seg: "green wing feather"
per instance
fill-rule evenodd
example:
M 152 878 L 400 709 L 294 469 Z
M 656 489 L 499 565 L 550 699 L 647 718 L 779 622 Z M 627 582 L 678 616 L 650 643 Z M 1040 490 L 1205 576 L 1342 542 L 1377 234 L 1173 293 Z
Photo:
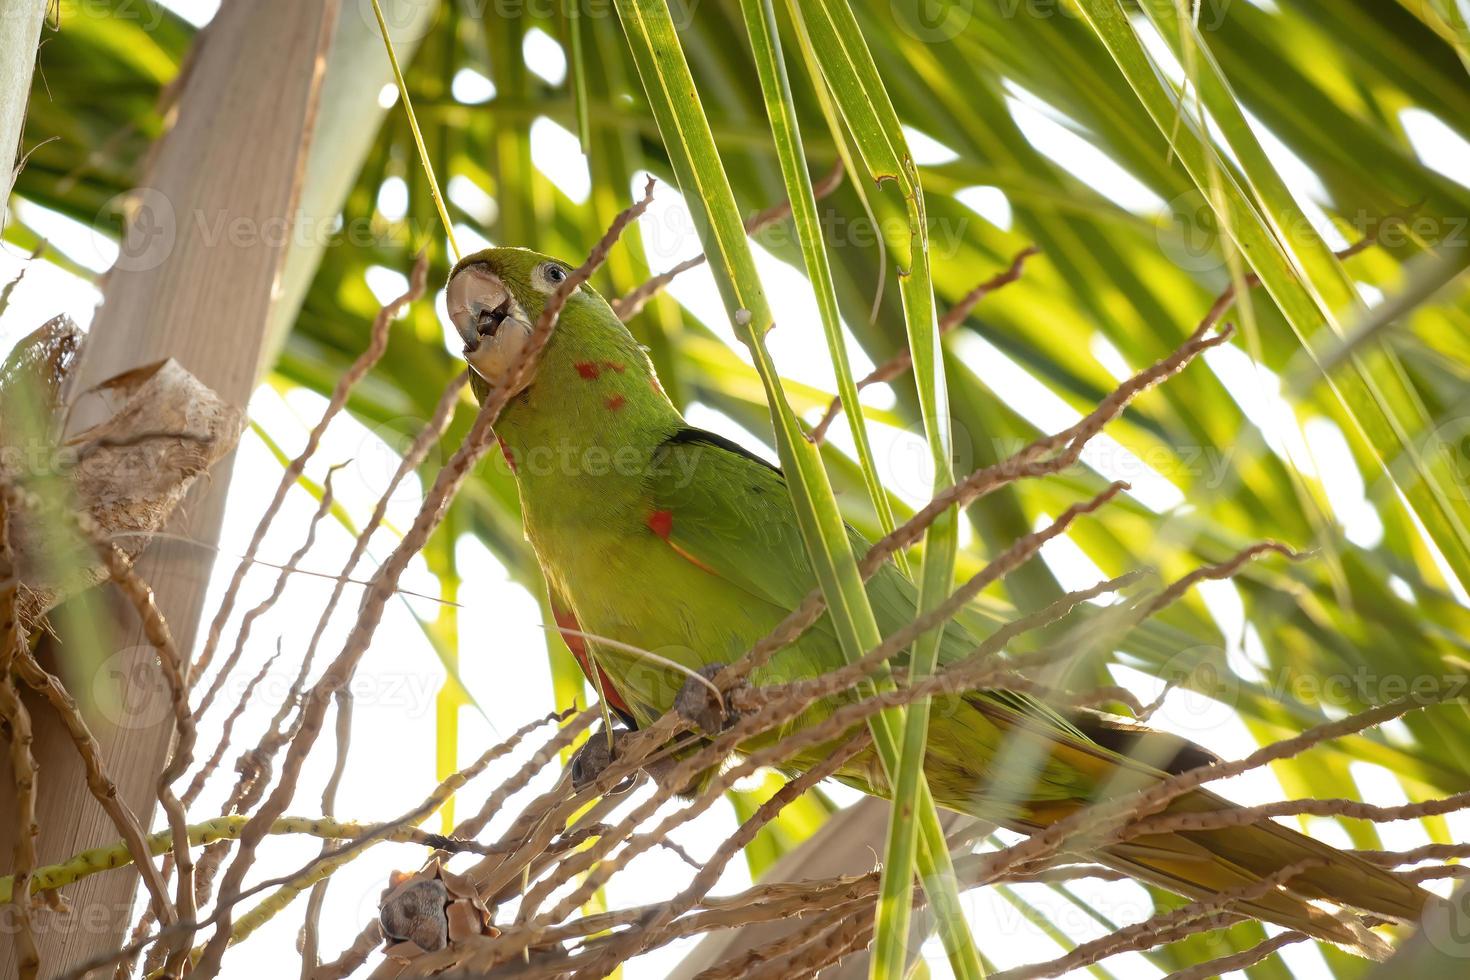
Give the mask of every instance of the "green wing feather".
M 702 430 L 687 428 L 669 438 L 656 456 L 650 487 L 655 510 L 668 513 L 667 541 L 679 554 L 755 598 L 786 611 L 796 608 L 817 585 L 780 470 L 734 443 Z M 886 563 L 871 577 L 866 588 L 880 629 L 886 636 L 911 623 L 917 612 L 917 589 L 892 563 Z M 997 707 L 1024 715 L 1071 738 L 1091 742 L 1074 724 L 1034 699 L 1016 692 L 998 691 L 992 695 Z M 970 655 L 980 640 L 958 623 L 948 624 L 941 643 L 940 664 L 952 664 Z M 862 555 L 871 544 L 852 527 L 847 529 L 855 554 Z M 812 629 L 831 637 L 833 657 L 839 654 L 826 617 Z M 907 664 L 902 653 L 892 661 L 897 668 Z
M 1212 755 L 1187 740 L 1083 709 L 1063 715 L 1027 694 L 1003 690 L 972 691 L 932 716 L 925 770 L 936 799 L 947 806 L 1020 829 L 1036 830 L 1095 799 L 1139 788 L 1165 775 L 1215 761 Z M 709 433 L 685 428 L 663 445 L 649 490 L 655 512 L 669 516 L 659 534 L 682 557 L 780 616 L 800 603 L 816 585 L 780 471 L 736 445 Z M 1157 835 L 1108 848 L 1105 860 L 1141 878 L 1197 899 L 1247 884 L 1298 860 L 1325 861 L 1291 883 L 1300 894 L 1348 903 L 1399 918 L 1414 919 L 1428 895 L 1420 889 L 1352 855 L 1344 854 L 1271 822 L 1195 833 Z M 1355 923 L 1278 891 L 1240 908 L 1328 940 L 1379 953 L 1382 942 Z M 870 578 L 867 591 L 884 635 L 914 620 L 917 604 L 916 587 L 890 563 Z M 798 644 L 819 670 L 842 662 L 835 635 L 825 617 Z M 958 623 L 948 624 L 939 661 L 952 664 L 971 653 L 978 639 Z M 1199 789 L 1172 802 L 1169 812 L 1218 810 L 1231 804 Z M 872 761 L 839 777 L 869 792 L 884 792 Z M 849 528 L 855 552 L 861 554 L 869 544 Z

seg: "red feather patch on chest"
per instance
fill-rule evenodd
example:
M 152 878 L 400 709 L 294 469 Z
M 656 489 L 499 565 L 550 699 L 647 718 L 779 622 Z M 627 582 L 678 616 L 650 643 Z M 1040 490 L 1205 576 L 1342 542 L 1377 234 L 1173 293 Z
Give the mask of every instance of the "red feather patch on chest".
M 663 540 L 667 540 L 672 532 L 673 518 L 671 511 L 665 510 L 656 510 L 648 517 L 646 523 L 650 530 Z
M 607 410 L 615 412 L 621 410 L 626 403 L 625 397 L 621 394 L 615 394 L 605 398 L 605 406 Z
M 648 528 L 659 538 L 669 543 L 670 547 L 682 558 L 704 571 L 713 574 L 717 574 L 711 567 L 674 542 L 670 540 L 673 528 L 673 516 L 671 511 L 665 510 L 656 510 L 650 514 L 645 523 Z
M 591 665 L 585 638 L 581 634 L 580 626 L 573 613 L 553 605 L 552 609 L 554 618 L 564 640 L 587 678 L 592 681 Z M 613 685 L 606 672 L 599 667 L 597 680 L 600 684 L 602 694 L 610 706 L 623 713 L 631 716 L 631 710 Z M 594 682 L 594 689 L 599 685 Z
M 601 369 L 597 363 L 593 362 L 579 362 L 573 365 L 579 376 L 585 380 L 595 380 L 601 375 Z

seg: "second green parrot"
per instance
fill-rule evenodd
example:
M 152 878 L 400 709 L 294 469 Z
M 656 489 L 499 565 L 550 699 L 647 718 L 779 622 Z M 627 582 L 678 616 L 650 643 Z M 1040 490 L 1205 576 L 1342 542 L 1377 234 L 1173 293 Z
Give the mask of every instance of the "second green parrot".
M 530 380 L 507 403 L 494 428 L 518 482 L 526 533 L 544 570 L 558 624 L 669 658 L 692 670 L 736 661 L 817 586 L 782 472 L 732 442 L 688 425 L 662 390 L 647 355 L 601 296 L 586 284 L 573 292 Z M 975 690 L 931 720 L 924 771 L 934 798 L 943 806 L 1026 833 L 1035 832 L 1126 785 L 1131 788 L 1213 760 L 1209 752 L 1182 739 L 1087 710 L 1058 711 L 1015 691 Z M 1142 880 L 1194 899 L 1246 887 L 1301 860 L 1311 865 L 1282 888 L 1236 907 L 1269 921 L 1359 950 L 1382 944 L 1347 918 L 1320 907 L 1318 901 L 1406 922 L 1418 920 L 1429 894 L 1383 869 L 1268 820 L 1234 827 L 1146 836 L 1110 846 L 1096 858 Z M 520 358 L 547 298 L 570 274 L 567 264 L 522 248 L 491 248 L 459 261 L 448 282 L 447 305 L 481 389 L 502 382 Z M 610 708 L 632 726 L 646 725 L 669 709 L 684 677 L 612 645 L 568 634 L 569 643 Z M 825 617 L 750 678 L 757 686 L 814 677 L 845 663 L 830 621 Z M 917 590 L 891 562 L 871 578 L 866 589 L 885 636 L 914 620 Z M 887 793 L 884 771 L 870 746 L 843 767 L 836 777 L 872 795 Z M 940 665 L 963 659 L 979 640 L 953 622 L 943 636 Z M 1176 797 L 1167 812 L 1216 811 L 1231 805 L 1207 790 Z M 809 709 L 801 725 L 827 716 L 840 699 Z M 1019 747 L 1031 761 L 1024 765 L 996 761 Z M 797 769 L 816 763 L 815 756 L 791 760 Z M 867 545 L 852 531 L 859 555 Z

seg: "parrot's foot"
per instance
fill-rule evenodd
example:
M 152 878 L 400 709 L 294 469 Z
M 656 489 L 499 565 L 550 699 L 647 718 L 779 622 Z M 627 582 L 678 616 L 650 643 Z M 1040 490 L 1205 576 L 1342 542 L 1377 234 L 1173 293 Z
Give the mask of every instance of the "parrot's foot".
M 612 763 L 618 755 L 621 743 L 636 733 L 625 729 L 612 729 L 610 733 L 604 730 L 592 733 L 585 743 L 574 753 L 569 765 L 573 790 L 578 792 L 595 781 Z M 636 781 L 636 776 L 630 776 L 607 791 L 605 795 L 619 795 L 630 790 Z
M 709 681 L 723 669 L 725 664 L 708 664 L 697 671 L 698 677 L 688 677 L 676 695 L 673 708 L 681 717 L 690 722 L 707 735 L 718 734 L 733 725 L 738 717 Z

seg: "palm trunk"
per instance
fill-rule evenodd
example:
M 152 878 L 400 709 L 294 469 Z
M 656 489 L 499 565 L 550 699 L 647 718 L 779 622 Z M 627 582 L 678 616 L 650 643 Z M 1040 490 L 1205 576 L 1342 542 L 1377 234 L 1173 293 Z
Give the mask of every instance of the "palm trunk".
M 316 117 L 325 59 L 337 14 L 337 0 L 229 0 L 197 40 L 174 128 L 163 139 L 149 165 L 120 260 L 106 278 L 104 296 L 75 379 L 74 392 L 136 366 L 171 356 L 231 404 L 244 406 L 258 378 L 276 291 L 297 212 Z M 155 782 L 169 751 L 172 729 L 167 710 L 156 710 L 166 695 L 151 649 L 131 613 L 111 624 L 106 671 L 118 681 L 117 702 L 129 708 L 122 718 L 92 720 L 120 794 L 146 824 L 153 811 Z M 40 861 L 50 862 L 115 839 L 116 833 L 88 793 L 70 741 L 50 711 L 32 702 L 39 782 Z M 136 875 L 130 871 L 91 877 L 69 890 L 70 913 L 42 915 L 37 929 L 44 976 L 53 976 L 118 945 L 129 920 Z M 162 541 L 153 545 L 136 566 L 153 588 L 181 651 L 191 650 L 213 561 L 209 548 Z M 217 539 L 231 469 L 228 458 L 197 485 L 167 530 L 209 545 Z M 0 781 L 0 854 L 9 855 L 13 836 L 13 793 L 8 772 Z M 15 975 L 13 943 L 0 944 L 0 976 Z M 86 692 L 93 678 L 68 676 L 68 683 Z M 109 636 L 108 624 L 94 624 L 100 638 Z
M 4 164 L 5 193 L 3 200 L 8 200 L 15 176 L 14 166 L 22 156 L 21 137 L 41 29 L 48 4 L 47 0 L 10 0 L 0 20 L 0 158 Z

